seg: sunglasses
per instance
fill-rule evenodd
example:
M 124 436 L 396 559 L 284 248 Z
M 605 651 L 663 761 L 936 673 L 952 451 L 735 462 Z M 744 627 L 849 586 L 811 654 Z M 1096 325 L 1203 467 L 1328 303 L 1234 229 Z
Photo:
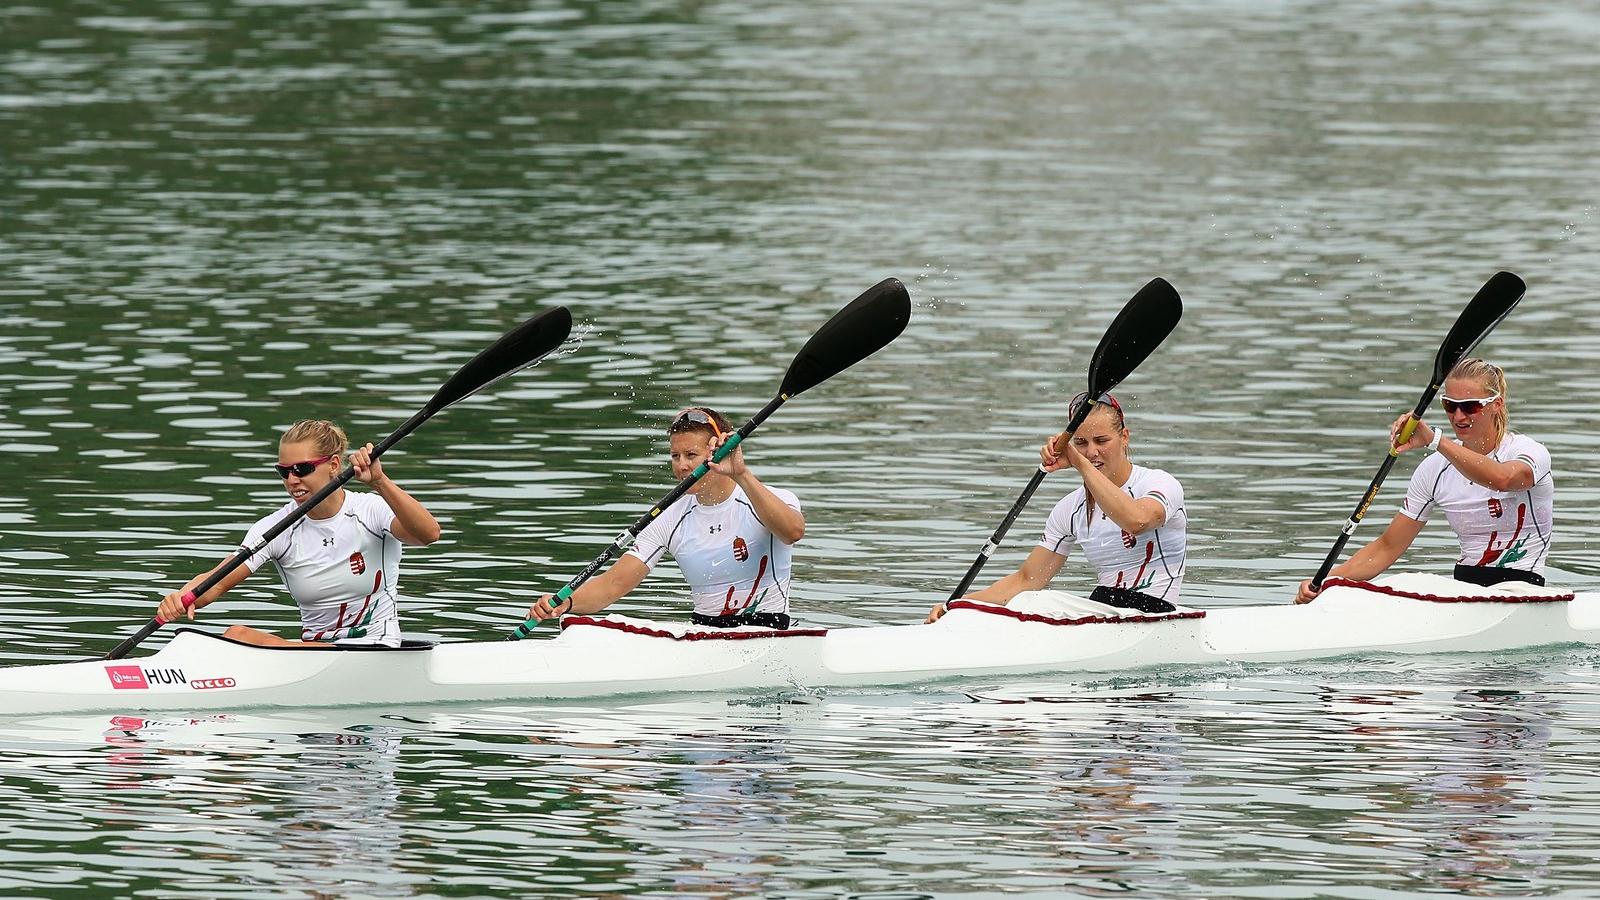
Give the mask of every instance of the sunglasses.
M 1459 411 L 1468 416 L 1476 415 L 1485 407 L 1499 399 L 1500 395 L 1496 392 L 1493 396 L 1479 399 L 1465 399 L 1459 400 L 1447 397 L 1441 397 L 1441 403 L 1445 412 L 1451 415 Z
M 303 461 L 290 464 L 273 464 L 272 468 L 276 471 L 280 478 L 287 479 L 291 474 L 303 478 L 314 472 L 319 465 L 335 458 L 337 454 L 329 454 L 314 460 Z
M 703 427 L 709 427 L 717 437 L 722 437 L 724 433 L 713 416 L 703 409 L 697 408 L 688 408 L 676 416 L 669 427 L 669 433 L 678 433 L 697 429 Z

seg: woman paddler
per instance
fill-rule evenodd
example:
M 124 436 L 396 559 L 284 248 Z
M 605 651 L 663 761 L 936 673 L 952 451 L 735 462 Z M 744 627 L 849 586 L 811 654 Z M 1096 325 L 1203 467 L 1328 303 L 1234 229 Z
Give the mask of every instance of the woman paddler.
M 1059 502 L 1050 513 L 1043 536 L 1017 570 L 967 598 L 1007 604 L 1019 593 L 1045 588 L 1061 568 L 1073 544 L 1079 545 L 1096 571 L 1098 582 L 1089 599 L 1108 605 L 1148 613 L 1175 611 L 1184 575 L 1187 524 L 1182 487 L 1168 472 L 1133 464 L 1129 456 L 1129 433 L 1121 406 L 1109 393 L 1098 401 L 1069 441 L 1064 432 L 1051 438 L 1040 450 L 1043 469 L 1052 472 L 1070 466 L 1077 470 L 1084 484 Z M 1069 403 L 1068 418 L 1074 418 L 1088 394 L 1080 393 Z M 934 607 L 925 621 L 934 622 L 946 612 L 943 603 Z
M 248 626 L 230 625 L 223 636 L 254 645 L 333 647 L 333 643 L 399 646 L 401 641 L 396 596 L 402 545 L 425 546 L 440 538 L 440 526 L 428 510 L 386 475 L 379 460 L 371 458 L 372 443 L 349 454 L 355 476 L 374 493 L 337 490 L 185 609 L 183 596 L 218 567 L 194 577 L 180 590 L 163 598 L 156 617 L 171 622 L 215 601 L 271 559 L 301 612 L 301 640 L 288 640 Z M 349 442 L 344 431 L 330 421 L 308 420 L 294 423 L 281 437 L 275 469 L 292 500 L 259 521 L 249 530 L 242 547 L 254 546 L 266 532 L 339 474 Z
M 805 522 L 797 496 L 790 491 L 765 485 L 746 464 L 741 446 L 720 462 L 710 464 L 708 473 L 643 530 L 634 544 L 604 573 L 580 585 L 559 609 L 552 606 L 553 594 L 544 594 L 529 610 L 528 618 L 538 620 L 571 613 L 584 614 L 599 612 L 637 587 L 666 552 L 671 552 L 691 589 L 694 625 L 723 628 L 750 626 L 788 629 L 792 547 L 804 536 Z M 668 427 L 670 465 L 679 481 L 708 459 L 733 431 L 721 413 L 705 407 L 692 407 L 675 416 Z
M 1408 549 L 1433 512 L 1440 509 L 1461 543 L 1454 579 L 1485 587 L 1511 580 L 1544 585 L 1543 571 L 1552 540 L 1554 486 L 1549 451 L 1534 439 L 1507 430 L 1507 383 L 1503 369 L 1477 358 L 1467 358 L 1453 367 L 1443 386 L 1440 400 L 1456 440 L 1445 440 L 1444 432 L 1421 421 L 1399 451 L 1425 450 L 1434 452 L 1415 469 L 1400 510 L 1382 534 L 1328 574 L 1362 582 L 1380 575 Z M 1295 602 L 1306 603 L 1316 596 L 1309 579 L 1300 584 Z M 1391 446 L 1410 414 L 1403 414 L 1390 427 Z

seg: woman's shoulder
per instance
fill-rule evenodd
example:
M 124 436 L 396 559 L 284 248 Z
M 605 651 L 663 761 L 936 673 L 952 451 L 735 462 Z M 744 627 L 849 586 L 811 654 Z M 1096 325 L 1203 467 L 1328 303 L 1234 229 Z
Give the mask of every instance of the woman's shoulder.
M 299 504 L 290 500 L 257 519 L 247 531 L 246 543 L 254 542 L 259 536 L 263 536 L 297 508 Z M 295 529 L 291 528 L 279 535 L 280 540 L 285 535 L 290 533 Z
M 389 510 L 388 504 L 377 493 L 366 491 L 347 490 L 345 492 L 345 508 L 341 511 L 348 512 L 358 512 L 370 510 Z
M 1536 448 L 1541 451 L 1548 453 L 1548 448 L 1541 442 L 1523 433 L 1512 431 L 1508 431 L 1502 441 L 1501 448 L 1515 450 L 1524 450 Z
M 258 518 L 254 527 L 261 528 L 270 527 L 294 511 L 299 506 L 295 501 L 289 500 L 273 510 Z
M 1087 493 L 1085 486 L 1080 485 L 1056 502 L 1050 514 L 1072 515 L 1085 504 Z
M 762 482 L 763 487 L 785 504 L 798 509 L 800 505 L 799 497 L 794 491 L 784 488 L 778 487 Z M 751 502 L 748 494 L 743 487 L 735 485 L 732 497 L 737 499 L 743 505 L 748 506 Z
M 798 507 L 800 501 L 798 495 L 793 491 L 785 488 L 768 486 L 770 491 L 787 505 Z
M 1176 487 L 1181 487 L 1181 482 L 1173 475 L 1164 469 L 1142 466 L 1134 463 L 1130 482 L 1157 484 L 1165 484 Z
M 1429 485 L 1436 481 L 1448 470 L 1454 470 L 1455 466 L 1443 453 L 1433 452 L 1428 454 L 1417 463 L 1410 480 L 1414 484 Z M 1446 432 L 1446 436 L 1442 440 L 1456 440 Z

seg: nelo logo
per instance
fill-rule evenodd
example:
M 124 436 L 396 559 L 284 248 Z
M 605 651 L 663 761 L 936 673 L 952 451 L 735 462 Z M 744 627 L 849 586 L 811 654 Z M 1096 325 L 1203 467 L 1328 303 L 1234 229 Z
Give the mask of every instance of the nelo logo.
M 136 665 L 126 665 L 122 666 L 108 666 L 104 668 L 113 688 L 119 690 L 148 689 L 149 684 L 141 668 Z
M 365 573 L 366 566 L 363 554 L 358 551 L 351 554 L 349 561 L 350 567 L 353 575 L 360 575 Z
M 190 682 L 191 687 L 197 690 L 202 690 L 228 688 L 232 688 L 237 686 L 236 680 L 231 677 L 196 679 Z
M 732 552 L 735 559 L 740 563 L 747 561 L 749 557 L 749 550 L 746 541 L 741 537 L 735 537 L 732 546 Z

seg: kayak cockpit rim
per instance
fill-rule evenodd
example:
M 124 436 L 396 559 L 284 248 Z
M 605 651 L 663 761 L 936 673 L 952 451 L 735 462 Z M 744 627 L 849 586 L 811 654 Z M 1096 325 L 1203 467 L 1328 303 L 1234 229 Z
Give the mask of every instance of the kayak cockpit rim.
M 325 646 L 305 646 L 301 645 L 267 646 L 249 643 L 198 629 L 185 627 L 176 630 L 174 637 L 181 634 L 192 634 L 205 638 L 252 649 L 278 652 L 282 651 L 301 652 L 325 652 L 329 649 L 345 652 L 356 652 L 379 651 L 385 652 L 430 650 L 436 646 L 438 642 L 415 639 L 403 639 L 400 646 L 394 647 L 375 645 L 329 643 Z

